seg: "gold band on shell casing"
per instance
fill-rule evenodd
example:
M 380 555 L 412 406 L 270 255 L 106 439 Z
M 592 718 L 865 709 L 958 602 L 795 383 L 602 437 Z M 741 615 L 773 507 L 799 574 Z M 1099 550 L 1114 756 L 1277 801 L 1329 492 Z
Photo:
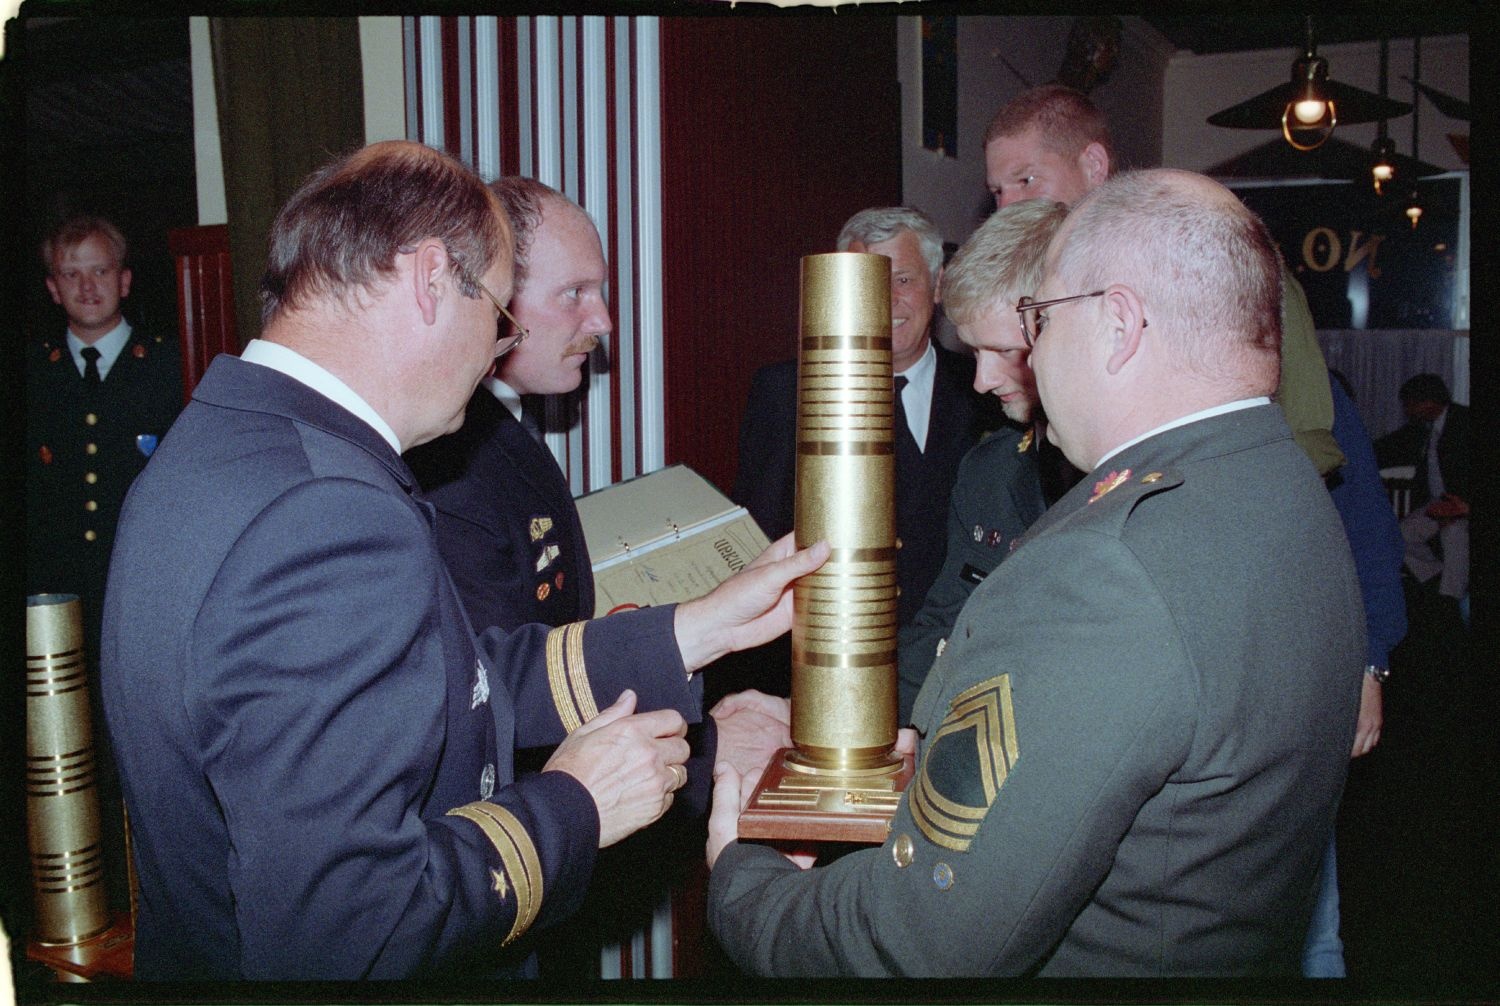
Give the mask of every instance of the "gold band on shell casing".
M 846 252 L 808 256 L 802 259 L 795 510 L 796 540 L 803 547 L 827 539 L 832 552 L 825 566 L 795 583 L 792 637 L 792 735 L 796 750 L 787 760 L 799 768 L 838 772 L 896 765 L 891 752 L 896 736 L 897 595 L 889 258 L 878 255 Z
M 49 594 L 27 597 L 26 727 L 27 731 L 26 793 L 29 849 L 31 854 L 36 913 L 33 937 L 38 943 L 59 945 L 79 943 L 106 930 L 111 923 L 104 884 L 102 846 L 88 686 L 83 645 L 81 603 L 75 595 Z

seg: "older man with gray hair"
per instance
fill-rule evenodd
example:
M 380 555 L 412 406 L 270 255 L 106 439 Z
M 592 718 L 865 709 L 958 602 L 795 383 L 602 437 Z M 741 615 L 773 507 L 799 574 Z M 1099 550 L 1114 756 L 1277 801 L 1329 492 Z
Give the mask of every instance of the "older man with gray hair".
M 758 974 L 1137 976 L 1297 975 L 1319 865 L 1347 770 L 1365 645 L 1359 587 L 1339 519 L 1317 474 L 1273 401 L 1280 350 L 1280 264 L 1270 233 L 1227 189 L 1199 175 L 1164 170 L 1119 175 L 1088 194 L 1052 241 L 1038 291 L 1018 305 L 1052 439 L 1087 476 L 1029 529 L 1016 552 L 973 591 L 917 700 L 914 721 L 922 735 L 915 772 L 884 844 L 805 871 L 774 850 L 732 841 L 736 818 L 753 782 L 720 765 L 710 826 L 710 924 L 735 962 Z
M 940 232 L 923 213 L 908 207 L 884 207 L 862 210 L 847 221 L 837 239 L 837 250 L 887 255 L 891 260 L 892 367 L 896 377 L 896 524 L 902 547 L 898 560 L 900 595 L 899 622 L 906 625 L 916 614 L 943 561 L 946 505 L 963 455 L 976 442 L 983 426 L 980 400 L 971 390 L 973 362 L 934 344 L 931 334 L 944 261 Z M 731 497 L 747 508 L 772 540 L 793 529 L 797 361 L 788 360 L 761 368 L 753 378 L 741 429 L 738 477 Z

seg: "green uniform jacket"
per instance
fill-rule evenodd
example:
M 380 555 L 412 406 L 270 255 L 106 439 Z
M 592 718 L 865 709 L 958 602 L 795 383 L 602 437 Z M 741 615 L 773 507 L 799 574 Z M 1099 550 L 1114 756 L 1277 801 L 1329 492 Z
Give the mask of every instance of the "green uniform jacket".
M 908 723 L 915 698 L 933 663 L 940 641 L 947 637 L 959 612 L 974 589 L 1014 548 L 1021 535 L 1046 509 L 1037 463 L 1038 446 L 1030 433 L 1006 424 L 968 451 L 962 460 L 950 502 L 944 563 L 913 622 L 901 628 L 899 637 L 898 682 L 900 723 Z
M 900 803 L 887 842 L 806 872 L 768 848 L 733 842 L 721 855 L 710 878 L 709 924 L 736 964 L 765 975 L 1033 975 L 1127 976 L 1296 974 L 1314 883 L 1341 792 L 1357 713 L 1365 639 L 1359 588 L 1339 519 L 1320 480 L 1275 406 L 1264 405 L 1212 417 L 1153 436 L 1101 464 L 1034 524 L 1015 553 L 974 590 L 916 703 L 915 721 L 924 731 L 914 780 Z
M 1283 331 L 1280 385 L 1276 396 L 1298 443 L 1320 472 L 1325 475 L 1343 465 L 1345 458 L 1332 434 L 1334 412 L 1326 364 L 1316 337 L 1315 327 L 1304 291 L 1292 275 L 1283 268 L 1282 326 Z

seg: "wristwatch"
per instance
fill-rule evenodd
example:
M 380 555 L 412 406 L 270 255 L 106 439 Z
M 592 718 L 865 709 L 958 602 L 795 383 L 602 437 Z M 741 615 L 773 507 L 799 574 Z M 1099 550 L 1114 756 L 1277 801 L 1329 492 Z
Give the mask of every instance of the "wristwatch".
M 1387 682 L 1390 676 L 1390 670 L 1386 667 L 1371 664 L 1365 667 L 1364 673 L 1378 683 L 1383 685 Z

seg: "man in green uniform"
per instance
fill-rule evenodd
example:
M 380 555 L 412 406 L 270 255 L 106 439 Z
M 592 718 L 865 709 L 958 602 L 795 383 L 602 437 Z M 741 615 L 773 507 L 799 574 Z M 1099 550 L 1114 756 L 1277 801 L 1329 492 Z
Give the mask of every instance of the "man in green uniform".
M 986 179 L 998 209 L 1026 199 L 1049 198 L 1071 205 L 1111 175 L 1115 166 L 1108 126 L 1100 110 L 1082 93 L 1059 84 L 1048 84 L 1021 93 L 998 111 L 985 132 Z M 1293 276 L 1282 267 L 1282 365 L 1275 400 L 1280 404 L 1297 441 L 1324 476 L 1345 463 L 1332 432 L 1334 412 L 1326 368 L 1304 292 Z
M 1064 206 L 1049 200 L 1028 200 L 996 212 L 970 237 L 943 272 L 944 307 L 961 340 L 976 352 L 975 390 L 996 396 L 1010 423 L 997 428 L 964 456 L 950 501 L 945 560 L 914 621 L 900 629 L 898 680 L 900 723 L 908 722 L 916 695 L 971 591 L 1013 550 L 1021 535 L 1080 475 L 1045 438 L 1045 423 L 1029 361 L 1030 352 L 1014 309 L 1017 299 L 1034 292 L 1039 282 L 1045 248 L 1067 214 Z M 1072 473 L 1073 479 L 1047 477 L 1060 471 Z
M 1318 869 L 1337 808 L 1353 739 L 1365 644 L 1359 586 L 1337 514 L 1317 473 L 1271 400 L 1279 372 L 1281 264 L 1269 231 L 1226 189 L 1201 175 L 1161 170 L 1119 175 L 1084 198 L 1051 242 L 1035 299 L 1019 305 L 1051 439 L 1087 476 L 1026 531 L 1017 550 L 973 591 L 917 700 L 913 720 L 921 734 L 914 774 L 884 843 L 808 871 L 769 848 L 734 841 L 737 817 L 755 782 L 720 764 L 710 824 L 709 924 L 735 963 L 756 974 L 1139 976 L 1297 974 Z

